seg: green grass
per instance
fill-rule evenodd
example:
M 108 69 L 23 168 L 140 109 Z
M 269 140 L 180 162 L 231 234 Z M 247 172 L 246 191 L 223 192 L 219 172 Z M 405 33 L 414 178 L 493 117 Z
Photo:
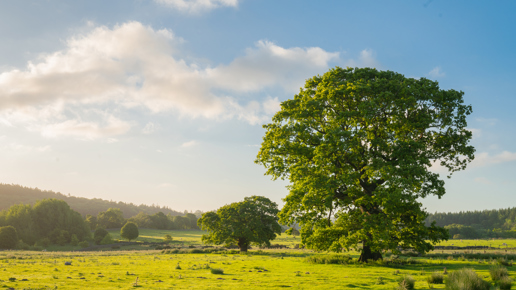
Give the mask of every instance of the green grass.
M 300 289 L 390 289 L 398 287 L 399 280 L 408 274 L 415 279 L 415 289 L 428 289 L 427 274 L 437 271 L 442 272 L 445 266 L 450 273 L 462 268 L 471 268 L 488 282 L 492 283 L 489 273 L 492 264 L 468 261 L 444 260 L 421 258 L 414 258 L 418 263 L 410 265 L 384 265 L 380 263 L 356 264 L 358 253 L 352 253 L 355 262 L 348 264 L 320 264 L 307 262 L 307 257 L 324 257 L 326 253 L 316 253 L 305 250 L 274 250 L 250 251 L 248 255 L 236 254 L 163 254 L 159 251 L 150 250 L 144 251 L 76 252 L 38 252 L 18 251 L 0 252 L 0 287 L 20 289 L 37 288 L 80 289 L 93 288 L 116 289 L 131 289 L 138 278 L 137 285 L 144 289 L 260 289 L 268 288 L 273 289 L 287 288 Z M 223 269 L 223 275 L 211 274 L 211 269 Z M 433 284 L 434 289 L 443 289 L 445 284 Z M 511 277 L 515 273 L 510 266 L 508 272 Z M 71 266 L 64 266 L 67 261 L 73 262 Z M 17 280 L 9 281 L 9 277 Z
M 51 252 L 53 247 L 46 248 L 49 252 L 7 251 L 0 252 L 0 288 L 31 289 L 51 288 L 70 289 L 102 288 L 109 289 L 127 289 L 138 287 L 145 289 L 277 289 L 285 288 L 302 289 L 396 289 L 401 278 L 410 275 L 415 279 L 415 289 L 444 289 L 445 284 L 431 284 L 427 282 L 430 274 L 436 272 L 442 273 L 446 267 L 448 274 L 463 268 L 471 268 L 485 280 L 494 285 L 490 275 L 490 269 L 498 263 L 496 259 L 472 258 L 458 259 L 463 252 L 439 251 L 426 257 L 413 257 L 401 256 L 393 261 L 390 255 L 384 255 L 386 261 L 363 264 L 355 263 L 360 253 L 356 252 L 337 254 L 292 249 L 299 242 L 301 238 L 283 235 L 270 243 L 287 245 L 291 249 L 281 249 L 259 250 L 256 246 L 247 254 L 212 253 L 186 254 L 168 254 L 164 251 L 154 250 L 154 245 L 143 245 L 143 242 L 164 242 L 164 237 L 167 233 L 173 237 L 172 247 L 186 247 L 192 245 L 201 245 L 202 231 L 173 231 L 140 229 L 140 236 L 136 241 L 141 244 L 130 246 L 121 246 L 120 250 L 105 248 L 97 252 L 76 252 L 80 247 L 54 246 L 60 252 Z M 120 239 L 118 230 L 109 230 L 114 239 Z M 504 257 L 503 251 L 490 250 L 491 255 L 498 253 L 499 257 Z M 509 278 L 515 275 L 513 267 L 507 267 Z M 223 269 L 223 275 L 211 273 L 212 269 Z M 500 243 L 515 244 L 513 240 L 495 240 Z M 463 244 L 479 242 L 464 240 Z M 64 265 L 67 261 L 72 262 L 70 266 Z M 511 280 L 503 280 L 510 285 Z M 446 259 L 453 254 L 453 259 Z M 349 262 L 348 256 L 354 259 Z

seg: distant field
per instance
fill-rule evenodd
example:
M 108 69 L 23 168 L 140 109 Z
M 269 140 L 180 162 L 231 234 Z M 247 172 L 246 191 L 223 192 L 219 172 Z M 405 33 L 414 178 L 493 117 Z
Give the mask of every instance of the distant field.
M 472 246 L 480 246 L 499 247 L 502 249 L 507 247 L 504 244 L 505 243 L 510 248 L 516 248 L 516 239 L 493 239 L 485 240 L 487 239 L 467 240 L 458 240 L 450 239 L 450 240 L 438 243 L 436 246 L 457 246 L 461 247 Z

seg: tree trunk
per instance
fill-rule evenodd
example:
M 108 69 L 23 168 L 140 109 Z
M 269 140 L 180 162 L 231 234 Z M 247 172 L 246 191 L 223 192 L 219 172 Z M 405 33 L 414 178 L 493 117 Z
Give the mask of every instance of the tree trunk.
M 238 241 L 238 245 L 240 249 L 240 252 L 247 252 L 248 248 L 248 244 L 246 240 L 244 239 L 239 239 Z
M 366 243 L 366 241 L 363 241 L 363 248 L 360 256 L 358 261 L 361 262 L 368 262 L 368 260 L 371 260 L 375 261 L 383 258 L 380 252 L 372 252 L 370 248 Z

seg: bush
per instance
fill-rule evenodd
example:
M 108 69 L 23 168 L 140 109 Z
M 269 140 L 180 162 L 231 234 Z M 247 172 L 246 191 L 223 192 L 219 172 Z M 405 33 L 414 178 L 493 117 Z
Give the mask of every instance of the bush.
M 104 228 L 97 228 L 94 233 L 94 238 L 95 244 L 100 245 L 102 240 L 103 240 L 106 235 L 109 234 Z
M 101 240 L 100 245 L 104 245 L 113 244 L 114 242 L 110 234 L 109 233 Z
M 73 246 L 77 246 L 79 242 L 79 239 L 78 239 L 76 234 L 72 234 L 70 241 L 70 244 Z
M 493 281 L 498 281 L 505 277 L 508 277 L 508 272 L 506 268 L 500 265 L 496 265 L 490 268 L 490 275 Z
M 24 240 L 19 240 L 19 241 L 16 246 L 17 249 L 24 250 L 29 250 L 30 246 L 24 242 L 22 241 Z
M 435 271 L 437 272 L 433 272 L 427 279 L 427 282 L 430 284 L 443 284 L 444 280 L 444 276 L 442 273 Z
M 512 280 L 511 278 L 507 276 L 497 281 L 498 286 L 500 290 L 510 290 L 512 286 Z
M 491 285 L 486 281 L 481 278 L 471 269 L 462 269 L 450 273 L 446 281 L 446 289 L 455 290 L 460 290 L 464 289 L 473 290 L 489 290 Z
M 224 273 L 223 269 L 219 268 L 211 268 L 210 270 L 212 274 L 220 274 L 220 275 L 224 274 Z
M 82 248 L 90 247 L 89 246 L 89 242 L 85 241 L 81 241 L 83 242 L 79 242 L 78 245 Z
M 415 286 L 415 280 L 410 275 L 406 275 L 399 281 L 398 288 L 400 290 L 413 290 Z
M 173 238 L 168 234 L 167 233 L 164 237 L 164 241 L 167 242 L 172 242 Z
M 18 236 L 16 230 L 13 226 L 7 226 L 3 227 L 0 227 L 0 248 L 3 249 L 11 249 L 15 248 L 18 242 Z
M 350 263 L 352 260 L 351 256 L 345 255 L 326 255 L 322 256 L 313 256 L 306 258 L 306 262 L 314 264 L 346 264 Z

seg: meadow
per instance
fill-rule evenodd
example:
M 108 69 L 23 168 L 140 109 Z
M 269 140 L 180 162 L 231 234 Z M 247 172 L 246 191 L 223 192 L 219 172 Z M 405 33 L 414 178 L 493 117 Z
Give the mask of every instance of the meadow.
M 309 261 L 317 258 L 324 259 L 330 256 L 337 262 L 344 262 L 349 254 L 356 261 L 359 253 L 353 252 L 338 255 L 305 250 L 283 249 L 262 249 L 254 248 L 247 254 L 242 254 L 235 250 L 206 252 L 211 249 L 189 248 L 200 244 L 201 231 L 175 231 L 141 230 L 141 236 L 137 239 L 142 242 L 156 242 L 161 240 L 165 234 L 173 235 L 172 249 L 154 250 L 155 245 L 143 245 L 137 250 L 122 247 L 118 249 L 107 248 L 100 251 L 87 252 L 71 251 L 46 252 L 24 251 L 0 251 L 0 288 L 27 289 L 131 289 L 135 288 L 150 289 L 279 289 L 287 288 L 300 289 L 392 289 L 396 287 L 399 279 L 405 275 L 410 275 L 416 280 L 415 289 L 444 289 L 444 284 L 429 285 L 425 280 L 434 271 L 443 272 L 445 267 L 448 272 L 463 268 L 472 268 L 487 281 L 491 281 L 489 270 L 497 260 L 478 253 L 478 258 L 464 257 L 464 254 L 453 251 L 438 251 L 424 257 L 397 256 L 386 254 L 384 262 L 361 264 L 354 262 L 338 264 L 317 264 Z M 283 235 L 272 242 L 291 246 L 299 242 L 299 238 Z M 516 252 L 509 250 L 508 263 L 516 256 Z M 495 241 L 510 244 L 514 240 L 497 240 Z M 513 267 L 508 266 L 509 274 L 514 277 Z M 217 269 L 221 269 L 223 273 L 217 275 Z M 116 238 L 114 230 L 112 235 Z

